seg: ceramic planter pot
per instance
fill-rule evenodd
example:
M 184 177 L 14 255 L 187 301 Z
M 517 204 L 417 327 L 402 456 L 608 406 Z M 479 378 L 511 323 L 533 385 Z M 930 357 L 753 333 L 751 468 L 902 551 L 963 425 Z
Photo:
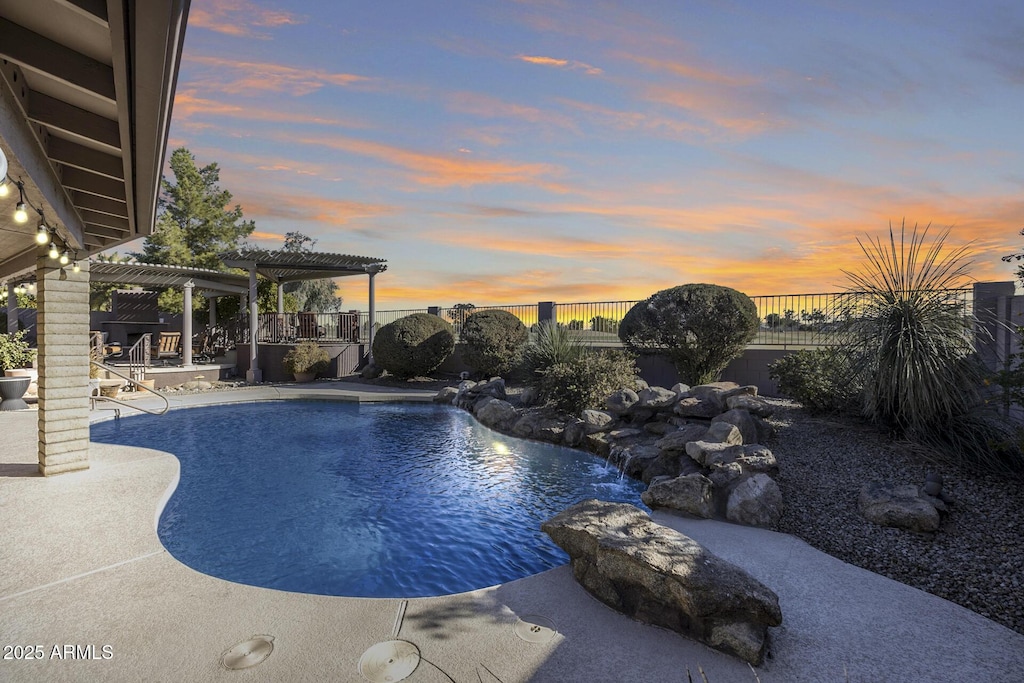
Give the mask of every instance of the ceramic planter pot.
M 297 372 L 294 373 L 295 381 L 299 383 L 306 383 L 314 381 L 316 377 L 316 373 L 307 372 L 301 373 Z

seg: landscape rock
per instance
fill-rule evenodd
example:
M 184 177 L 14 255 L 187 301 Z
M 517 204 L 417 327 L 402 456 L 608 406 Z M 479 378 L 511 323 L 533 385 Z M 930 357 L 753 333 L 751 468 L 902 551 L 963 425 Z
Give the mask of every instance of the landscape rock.
M 542 530 L 569 555 L 575 580 L 598 600 L 635 619 L 682 633 L 753 664 L 761 663 L 765 651 L 768 627 L 782 624 L 782 615 L 777 595 L 742 569 L 716 556 L 688 537 L 673 530 L 656 524 L 643 512 L 631 505 L 588 500 L 572 506 L 543 523 Z
M 742 442 L 746 444 L 758 443 L 758 431 L 752 415 L 748 411 L 740 409 L 731 409 L 721 414 L 716 416 L 712 420 L 712 424 L 719 422 L 725 422 L 735 426 L 741 433 Z
M 606 406 L 609 413 L 616 416 L 622 416 L 628 413 L 629 409 L 639 401 L 639 395 L 634 391 L 628 388 L 618 390 L 609 396 L 606 400 Z
M 676 394 L 677 398 L 681 397 L 685 393 L 689 392 L 690 386 L 683 383 L 677 383 L 671 387 L 671 391 L 672 391 Z
M 652 483 L 647 490 L 642 493 L 641 498 L 644 503 L 653 509 L 660 508 L 666 508 L 707 519 L 713 517 L 712 488 L 712 481 L 698 472 L 690 475 L 677 477 L 657 484 Z
M 659 436 L 663 436 L 668 433 L 676 431 L 677 427 L 666 422 L 657 421 L 653 422 L 648 422 L 643 425 L 644 431 Z
M 504 400 L 507 398 L 505 381 L 500 377 L 496 377 L 484 382 L 479 383 L 471 390 L 479 396 L 489 396 Z
M 736 459 L 736 462 L 744 472 L 758 472 L 772 474 L 778 472 L 778 465 L 777 460 L 772 452 L 766 447 L 759 444 L 748 444 L 743 446 L 743 454 Z
M 742 466 L 737 462 L 732 462 L 718 465 L 712 468 L 708 477 L 715 489 L 724 490 L 728 488 L 732 483 L 741 477 L 744 473 Z
M 690 388 L 689 395 L 703 402 L 710 403 L 716 415 L 727 410 L 726 401 L 726 397 L 733 391 L 742 388 L 734 382 L 725 382 L 723 381 L 694 386 Z
M 524 407 L 530 407 L 537 403 L 539 399 L 539 392 L 537 388 L 533 386 L 528 386 L 521 391 L 519 395 L 519 404 Z
M 432 400 L 436 403 L 450 404 L 458 393 L 458 389 L 454 387 L 444 387 L 438 391 Z
M 733 444 L 738 445 L 744 443 L 743 436 L 739 428 L 732 424 L 727 422 L 712 422 L 703 438 L 704 441 L 711 442 Z
M 678 398 L 678 393 L 664 388 L 655 386 L 656 387 L 650 387 L 639 392 L 637 406 L 655 409 L 669 409 L 674 405 Z
M 582 444 L 586 433 L 586 424 L 584 420 L 580 419 L 574 419 L 565 423 L 563 436 L 564 442 L 567 446 L 576 447 Z
M 686 444 L 686 454 L 694 461 L 704 467 L 712 467 L 713 465 L 733 462 L 744 453 L 742 445 L 717 442 L 697 441 Z
M 538 411 L 526 413 L 519 417 L 512 428 L 512 433 L 517 436 L 536 439 L 558 444 L 563 441 L 564 423 Z
M 773 411 L 771 406 L 761 399 L 755 396 L 746 394 L 739 394 L 726 398 L 726 406 L 730 409 L 739 409 L 744 410 L 753 415 L 760 417 L 770 417 Z
M 766 528 L 774 528 L 781 517 L 783 510 L 783 498 L 777 483 L 766 474 L 758 473 L 742 481 L 734 487 L 729 496 L 726 508 L 726 515 L 729 520 L 737 523 Z
M 881 525 L 903 529 L 919 533 L 935 532 L 939 527 L 941 519 L 937 508 L 922 496 L 916 485 L 887 486 L 876 482 L 869 482 L 862 486 L 858 499 L 858 507 L 862 515 L 871 522 Z
M 706 427 L 702 425 L 690 424 L 668 433 L 654 443 L 659 448 L 666 451 L 671 451 L 686 452 L 686 443 L 702 440 L 707 431 Z
M 609 430 L 615 426 L 616 418 L 608 412 L 588 409 L 583 411 L 581 417 L 586 424 L 586 433 L 590 434 Z
M 488 396 L 479 400 L 474 406 L 474 412 L 479 422 L 498 431 L 508 431 L 518 418 L 517 410 L 507 401 Z
M 690 397 L 684 396 L 675 405 L 673 411 L 678 415 L 682 417 L 689 417 L 710 419 L 723 411 L 713 402 L 709 400 L 702 400 L 695 397 Z

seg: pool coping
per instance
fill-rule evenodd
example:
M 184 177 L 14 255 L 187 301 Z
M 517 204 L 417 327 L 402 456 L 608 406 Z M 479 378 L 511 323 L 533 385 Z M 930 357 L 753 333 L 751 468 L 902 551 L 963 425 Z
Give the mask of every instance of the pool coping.
M 430 599 L 344 598 L 298 594 L 231 583 L 198 573 L 169 556 L 156 537 L 157 510 L 174 485 L 178 467 L 173 455 L 150 449 L 92 443 L 90 470 L 48 478 L 32 476 L 37 434 L 33 411 L 0 414 L 0 428 L 6 443 L 0 465 L 0 551 L 5 570 L 0 577 L 0 631 L 6 644 L 39 645 L 47 655 L 41 660 L 0 660 L 0 678 L 7 680 L 218 680 L 248 675 L 277 680 L 313 680 L 327 677 L 358 681 L 358 657 L 372 644 L 397 637 L 415 643 L 424 658 L 410 680 L 575 681 L 678 680 L 684 671 L 703 671 L 711 682 L 755 680 L 746 664 L 670 632 L 635 622 L 600 604 L 575 583 L 568 565 L 488 589 Z M 686 534 L 753 575 L 778 593 L 785 621 L 770 635 L 771 658 L 756 672 L 760 681 L 879 680 L 1017 680 L 1024 667 L 1024 637 L 955 604 L 836 560 L 785 534 L 656 512 L 653 519 Z M 328 400 L 429 400 L 434 391 L 381 391 L 380 387 L 328 383 L 314 387 L 281 385 L 173 397 L 175 407 L 285 398 Z M 226 649 L 257 634 L 273 635 L 274 653 L 248 673 L 228 671 L 219 662 Z M 512 625 L 534 614 L 552 620 L 557 633 L 546 643 L 528 643 L 515 636 Z M 70 656 L 53 656 L 53 646 L 73 645 Z

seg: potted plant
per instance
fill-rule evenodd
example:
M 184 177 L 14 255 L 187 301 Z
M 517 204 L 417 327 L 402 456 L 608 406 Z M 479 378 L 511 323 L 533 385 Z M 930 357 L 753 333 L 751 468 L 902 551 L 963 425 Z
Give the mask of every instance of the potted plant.
M 37 371 L 31 367 L 36 353 L 24 339 L 25 331 L 20 330 L 12 334 L 0 334 L 0 367 L 4 372 L 4 377 L 15 378 L 3 381 L 3 400 L 11 400 L 10 405 L 24 405 L 20 398 L 28 391 L 31 396 L 36 392 L 32 384 L 37 381 Z M 25 377 L 23 383 L 17 380 Z
M 294 374 L 296 382 L 308 382 L 313 381 L 318 373 L 327 370 L 330 360 L 327 351 L 311 341 L 304 341 L 288 351 L 283 358 L 283 366 L 285 371 Z

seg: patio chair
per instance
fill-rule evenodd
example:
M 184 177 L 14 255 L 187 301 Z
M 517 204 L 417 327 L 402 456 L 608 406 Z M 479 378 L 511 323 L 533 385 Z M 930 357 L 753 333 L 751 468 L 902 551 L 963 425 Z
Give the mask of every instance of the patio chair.
M 172 332 L 160 331 L 157 343 L 153 346 L 153 356 L 157 359 L 173 358 L 179 356 L 181 341 L 181 332 Z

